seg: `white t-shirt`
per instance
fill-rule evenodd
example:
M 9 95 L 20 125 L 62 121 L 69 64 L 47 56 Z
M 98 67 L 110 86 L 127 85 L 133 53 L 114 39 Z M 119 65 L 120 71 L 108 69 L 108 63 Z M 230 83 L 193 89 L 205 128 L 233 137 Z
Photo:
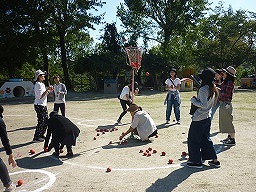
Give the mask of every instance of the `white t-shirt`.
M 165 82 L 166 85 L 170 86 L 169 91 L 175 91 L 178 89 L 174 88 L 177 87 L 178 84 L 181 84 L 181 80 L 179 78 L 175 78 L 174 81 L 173 79 L 171 83 L 171 80 L 168 78 Z M 175 87 L 173 86 L 175 85 Z M 174 85 L 173 84 L 174 82 Z
M 59 85 L 56 85 L 55 83 L 54 88 L 54 92 L 55 98 L 54 103 L 65 103 L 65 96 L 67 93 L 66 87 L 63 83 L 59 83 Z
M 45 84 L 41 82 L 37 81 L 35 84 L 34 89 L 35 95 L 35 99 L 34 104 L 37 105 L 47 106 L 47 93 L 42 99 L 41 97 L 42 95 L 46 90 Z
M 122 92 L 120 94 L 120 99 L 125 100 L 129 100 L 129 98 L 127 98 L 126 94 L 128 94 L 129 96 L 130 90 L 128 86 L 125 86 L 122 90 Z
M 133 128 L 137 128 L 137 129 L 139 136 L 142 140 L 143 141 L 148 139 L 148 135 L 149 137 L 157 128 L 153 120 L 147 112 L 142 110 L 143 111 L 137 111 L 134 116 L 131 127 Z

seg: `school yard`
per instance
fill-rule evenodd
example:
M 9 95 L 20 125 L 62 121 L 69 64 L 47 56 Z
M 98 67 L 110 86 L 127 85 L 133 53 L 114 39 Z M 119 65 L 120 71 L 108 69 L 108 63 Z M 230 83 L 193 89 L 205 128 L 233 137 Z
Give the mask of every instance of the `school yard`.
M 171 191 L 180 192 L 186 192 L 190 191 L 197 192 L 254 192 L 256 188 L 256 149 L 255 145 L 256 133 L 256 91 L 248 90 L 236 90 L 233 99 L 234 113 L 234 123 L 236 130 L 236 146 L 230 147 L 223 146 L 220 141 L 227 136 L 218 133 L 218 113 L 214 119 L 212 125 L 211 134 L 222 168 L 211 168 L 205 161 L 203 169 L 193 169 L 185 166 L 186 158 L 181 158 L 181 153 L 188 150 L 186 142 L 188 130 L 191 121 L 189 113 L 190 99 L 196 92 L 182 92 L 181 117 L 181 125 L 165 125 L 165 107 L 163 103 L 166 93 L 152 92 L 143 92 L 135 98 L 135 103 L 151 114 L 159 130 L 159 138 L 152 138 L 150 142 L 142 142 L 129 138 L 127 143 L 120 144 L 118 139 L 120 134 L 129 127 L 131 120 L 130 114 L 126 114 L 122 121 L 124 125 L 116 126 L 117 130 L 96 136 L 98 129 L 112 129 L 121 111 L 121 107 L 115 95 L 111 95 L 87 93 L 69 93 L 67 99 L 67 117 L 75 123 L 81 130 L 77 146 L 73 148 L 75 156 L 69 159 L 64 157 L 65 153 L 58 159 L 50 155 L 54 152 L 43 153 L 43 143 L 31 143 L 36 123 L 36 114 L 33 107 L 33 98 L 0 99 L 0 103 L 5 107 L 4 120 L 7 125 L 9 138 L 18 164 L 17 168 L 7 167 L 15 184 L 21 178 L 24 184 L 18 187 L 16 191 L 46 191 L 57 192 L 64 191 L 69 192 L 77 191 L 100 192 L 167 192 Z M 139 151 L 148 149 L 149 147 L 158 152 L 148 157 L 143 156 Z M 48 107 L 49 113 L 53 108 L 53 101 L 49 98 Z M 7 156 L 2 149 L 0 155 L 7 163 Z M 32 155 L 29 154 L 30 149 L 34 149 L 36 153 Z M 167 164 L 170 158 L 174 160 L 172 164 Z M 166 151 L 166 156 L 161 156 L 162 151 Z M 107 167 L 111 167 L 111 172 L 106 172 Z

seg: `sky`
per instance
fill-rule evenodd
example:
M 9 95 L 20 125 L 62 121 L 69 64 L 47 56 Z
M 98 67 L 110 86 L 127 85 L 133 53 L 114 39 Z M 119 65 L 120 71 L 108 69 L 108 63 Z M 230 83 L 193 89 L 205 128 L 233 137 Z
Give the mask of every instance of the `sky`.
M 116 22 L 116 25 L 119 32 L 122 28 L 121 27 L 121 22 L 116 16 L 116 7 L 125 1 L 123 0 L 105 0 L 106 4 L 101 8 L 100 7 L 98 12 L 93 12 L 96 14 L 100 14 L 105 12 L 105 14 L 104 21 L 107 23 L 111 23 Z M 231 5 L 234 11 L 237 10 L 242 9 L 248 11 L 256 12 L 255 0 L 223 0 L 225 9 L 226 9 Z M 99 30 L 104 28 L 104 25 L 96 25 L 98 26 L 93 26 L 97 29 L 95 30 L 89 30 L 90 35 L 94 38 L 95 42 L 101 42 L 97 39 L 103 34 L 103 32 Z M 216 5 L 218 5 L 219 0 L 210 0 L 208 1 L 213 3 L 212 5 L 213 9 Z

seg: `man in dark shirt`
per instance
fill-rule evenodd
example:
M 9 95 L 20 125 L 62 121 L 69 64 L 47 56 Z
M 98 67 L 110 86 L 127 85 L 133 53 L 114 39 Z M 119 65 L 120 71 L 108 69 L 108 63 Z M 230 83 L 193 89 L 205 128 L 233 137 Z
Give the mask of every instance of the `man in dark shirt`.
M 14 168 L 17 165 L 12 153 L 12 151 L 7 134 L 6 130 L 6 126 L 3 120 L 3 112 L 4 110 L 2 106 L 0 104 L 0 134 L 1 140 L 7 155 L 9 155 L 8 162 L 10 165 L 11 163 Z M 16 187 L 15 184 L 13 184 L 10 178 L 9 173 L 5 164 L 2 160 L 0 157 L 0 178 L 5 188 L 5 192 L 14 191 Z

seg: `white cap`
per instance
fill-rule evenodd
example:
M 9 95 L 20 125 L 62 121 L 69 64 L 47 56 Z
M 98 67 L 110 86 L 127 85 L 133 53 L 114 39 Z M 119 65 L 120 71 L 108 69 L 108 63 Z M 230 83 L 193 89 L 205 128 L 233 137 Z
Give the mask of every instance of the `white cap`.
M 34 81 L 38 81 L 37 80 L 40 75 L 46 75 L 46 73 L 40 70 L 38 70 L 35 72 L 35 76 Z

